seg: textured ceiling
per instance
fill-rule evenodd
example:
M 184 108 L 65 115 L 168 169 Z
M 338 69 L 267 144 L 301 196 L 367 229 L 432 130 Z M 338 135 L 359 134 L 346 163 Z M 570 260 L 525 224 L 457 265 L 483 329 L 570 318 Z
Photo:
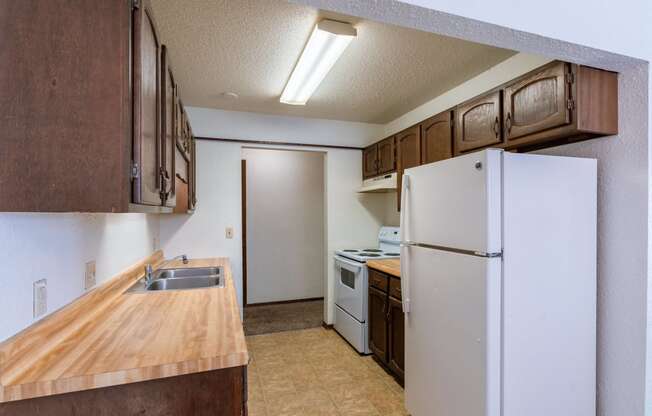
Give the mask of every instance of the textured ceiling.
M 410 29 L 323 12 L 316 9 L 279 0 L 152 0 L 151 4 L 162 42 L 168 46 L 174 73 L 185 105 L 241 111 L 376 123 L 386 123 L 456 86 L 511 56 L 514 52 Z M 293 68 L 316 22 L 324 17 L 351 22 L 357 29 L 358 35 L 304 107 L 281 104 L 278 100 Z M 221 96 L 222 92 L 236 92 L 240 99 L 234 100 Z

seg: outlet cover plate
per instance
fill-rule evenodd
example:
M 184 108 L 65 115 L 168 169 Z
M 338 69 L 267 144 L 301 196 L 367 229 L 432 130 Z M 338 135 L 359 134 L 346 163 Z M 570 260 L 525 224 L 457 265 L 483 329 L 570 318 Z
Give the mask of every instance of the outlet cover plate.
M 85 264 L 84 288 L 86 290 L 87 290 L 95 286 L 96 282 L 96 264 L 94 260 L 86 263 Z
M 33 318 L 39 318 L 47 313 L 47 279 L 41 279 L 34 282 L 33 285 Z

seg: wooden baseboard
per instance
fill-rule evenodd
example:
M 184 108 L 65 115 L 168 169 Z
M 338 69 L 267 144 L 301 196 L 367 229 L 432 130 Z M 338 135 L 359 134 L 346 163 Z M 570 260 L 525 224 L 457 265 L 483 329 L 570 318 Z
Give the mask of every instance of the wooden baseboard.
M 328 330 L 330 330 L 334 329 L 334 325 L 332 324 L 327 324 L 326 322 L 322 321 L 322 327 Z
M 325 299 L 322 297 L 317 297 L 315 298 L 309 298 L 299 299 L 280 301 L 269 302 L 255 303 L 247 303 L 245 306 L 246 308 L 250 307 L 265 306 L 276 305 L 296 303 L 302 302 L 321 301 L 319 300 L 323 301 Z

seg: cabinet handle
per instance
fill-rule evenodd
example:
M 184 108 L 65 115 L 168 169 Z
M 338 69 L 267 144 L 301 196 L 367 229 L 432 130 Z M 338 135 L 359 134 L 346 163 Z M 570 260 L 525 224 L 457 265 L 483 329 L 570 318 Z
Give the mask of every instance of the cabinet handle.
M 505 126 L 508 134 L 511 133 L 512 123 L 511 114 L 509 111 L 506 118 L 506 124 Z
M 497 115 L 495 118 L 495 120 L 492 128 L 496 138 L 500 137 L 499 136 L 499 119 Z

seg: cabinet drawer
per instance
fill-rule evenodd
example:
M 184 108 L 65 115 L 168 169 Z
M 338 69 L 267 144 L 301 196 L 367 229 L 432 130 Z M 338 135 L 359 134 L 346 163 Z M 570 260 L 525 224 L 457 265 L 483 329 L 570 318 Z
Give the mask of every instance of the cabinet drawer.
M 385 275 L 373 269 L 369 269 L 369 282 L 370 286 L 375 288 L 384 292 L 388 292 L 388 276 Z
M 400 279 L 395 277 L 391 277 L 390 279 L 389 290 L 389 295 L 393 297 L 398 300 L 402 300 L 401 291 L 401 283 Z

